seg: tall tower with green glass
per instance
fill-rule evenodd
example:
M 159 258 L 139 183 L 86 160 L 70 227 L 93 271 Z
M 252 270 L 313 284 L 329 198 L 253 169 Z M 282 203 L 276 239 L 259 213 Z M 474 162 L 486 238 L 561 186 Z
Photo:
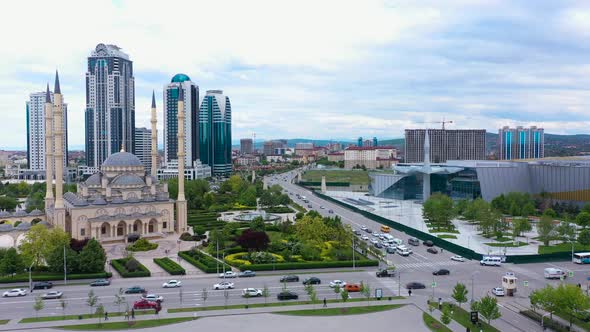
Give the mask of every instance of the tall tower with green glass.
M 221 176 L 227 176 L 232 173 L 231 150 L 231 106 L 229 97 L 225 96 L 222 90 L 208 90 L 201 103 L 199 114 L 199 143 L 200 159 L 202 163 L 210 166 L 212 170 L 212 175 Z

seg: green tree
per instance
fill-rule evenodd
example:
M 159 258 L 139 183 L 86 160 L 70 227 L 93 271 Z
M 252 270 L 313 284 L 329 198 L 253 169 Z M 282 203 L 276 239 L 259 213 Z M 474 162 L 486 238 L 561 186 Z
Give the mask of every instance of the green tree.
M 36 317 L 38 317 L 38 312 L 45 308 L 43 300 L 39 295 L 35 297 L 35 300 L 33 304 L 33 308 L 35 311 Z
M 586 312 L 586 310 L 590 309 L 590 299 L 580 288 L 575 285 L 567 284 L 560 284 L 555 290 L 555 294 L 560 312 L 567 316 L 569 323 L 570 331 L 572 326 L 574 318 L 578 317 L 582 313 Z
M 70 240 L 69 234 L 58 228 L 49 229 L 43 225 L 38 224 L 31 227 L 31 229 L 27 232 L 23 241 L 19 247 L 21 254 L 26 265 L 31 265 L 38 266 L 46 262 L 50 254 L 57 248 L 62 248 L 65 246 L 69 246 Z
M 93 310 L 93 309 L 96 305 L 98 303 L 99 297 L 96 295 L 95 294 L 93 290 L 90 290 L 87 297 L 86 301 L 86 305 L 89 306 L 90 310 L 90 314 L 92 314 Z
M 100 327 L 102 324 L 102 317 L 103 317 L 105 313 L 105 309 L 103 304 L 102 303 L 97 306 L 95 313 L 98 317 L 99 325 Z
M 465 219 L 472 221 L 470 222 L 474 222 L 479 219 L 479 215 L 484 211 L 490 210 L 489 209 L 489 204 L 481 198 L 477 198 L 470 203 L 465 210 L 463 215 Z
M 469 200 L 465 199 L 461 199 L 461 200 L 456 201 L 454 205 L 454 211 L 455 215 L 463 215 L 469 206 L 470 203 Z
M 239 200 L 242 205 L 249 206 L 256 206 L 256 187 L 254 186 L 249 186 L 245 191 L 240 194 L 240 196 Z
M 590 212 L 582 211 L 576 216 L 575 220 L 576 224 L 577 224 L 583 227 L 584 229 L 590 225 Z
M 361 280 L 361 295 L 362 293 L 365 297 L 367 301 L 367 306 L 369 305 L 369 301 L 371 296 L 371 288 L 369 284 L 364 284 Z
M 98 241 L 94 239 L 90 239 L 86 245 L 82 250 L 79 255 L 79 268 L 80 272 L 87 273 L 96 273 L 103 272 L 106 261 L 106 254 L 103 248 Z
M 343 302 L 346 302 L 349 298 L 349 292 L 345 289 L 343 289 L 340 293 L 341 298 Z
M 445 195 L 439 193 L 435 193 L 424 203 L 423 208 L 423 215 L 424 219 L 429 221 L 435 228 L 440 229 L 442 228 L 449 229 L 451 228 L 451 221 L 454 216 L 453 202 L 451 198 Z
M 23 271 L 24 267 L 21 257 L 18 253 L 15 248 L 9 248 L 5 253 L 3 257 L 0 261 L 0 273 L 3 275 L 11 275 Z
M 497 299 L 489 296 L 484 296 L 480 301 L 476 301 L 477 304 L 475 306 L 481 315 L 487 320 L 488 324 L 493 320 L 500 318 L 501 314 L 499 308 L 497 304 Z
M 532 226 L 528 219 L 529 218 L 524 217 L 522 218 L 513 218 L 512 222 L 513 230 L 513 237 L 521 236 L 522 232 L 527 232 L 532 230 Z
M 586 246 L 590 245 L 590 230 L 588 229 L 583 229 L 579 234 L 577 239 L 580 244 Z
M 522 212 L 521 215 L 526 218 L 528 219 L 528 216 L 534 215 L 536 210 L 535 207 L 534 203 L 530 202 L 529 202 L 523 206 L 521 212 Z
M 451 315 L 451 309 L 449 305 L 444 305 L 442 309 L 441 321 L 446 325 L 448 325 L 451 321 L 452 320 Z
M 553 218 L 547 215 L 543 215 L 537 225 L 537 231 L 539 238 L 544 244 L 546 247 L 554 236 L 555 229 L 555 225 L 553 223 Z
M 539 308 L 551 314 L 551 319 L 553 314 L 553 313 L 559 310 L 560 305 L 556 296 L 556 290 L 550 285 L 548 285 L 543 288 L 537 289 L 531 292 L 529 296 L 530 302 L 533 309 Z
M 15 198 L 6 196 L 0 196 L 0 209 L 3 210 L 14 210 L 18 204 L 18 202 Z
M 467 297 L 468 291 L 465 285 L 461 283 L 457 283 L 453 289 L 452 297 L 458 304 L 460 308 L 462 304 L 467 302 Z
M 64 273 L 64 248 L 57 247 L 48 255 L 46 262 L 50 271 L 57 273 Z M 78 254 L 68 246 L 65 249 L 67 259 L 66 264 L 67 272 L 72 273 L 78 271 L 79 265 L 78 258 Z
M 557 217 L 557 213 L 551 208 L 548 208 L 544 210 L 543 213 L 544 216 L 548 216 L 552 218 L 556 218 Z
M 562 221 L 556 228 L 556 230 L 559 235 L 559 236 L 563 242 L 570 241 L 574 239 L 575 238 L 575 234 L 576 228 L 568 222 L 564 221 Z
M 256 217 L 250 222 L 249 226 L 251 230 L 258 232 L 264 232 L 266 227 L 266 223 L 265 223 L 263 218 L 261 217 Z

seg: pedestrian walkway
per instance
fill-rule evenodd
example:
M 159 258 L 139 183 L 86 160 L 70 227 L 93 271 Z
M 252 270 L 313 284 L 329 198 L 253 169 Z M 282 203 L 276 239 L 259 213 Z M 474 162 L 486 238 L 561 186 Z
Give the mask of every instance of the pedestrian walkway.
M 466 264 L 462 262 L 452 261 L 439 261 L 435 262 L 429 261 L 424 261 L 426 262 L 405 263 L 399 264 L 395 264 L 397 270 L 404 269 L 425 269 L 429 271 L 431 271 L 433 267 L 447 267 L 457 265 Z

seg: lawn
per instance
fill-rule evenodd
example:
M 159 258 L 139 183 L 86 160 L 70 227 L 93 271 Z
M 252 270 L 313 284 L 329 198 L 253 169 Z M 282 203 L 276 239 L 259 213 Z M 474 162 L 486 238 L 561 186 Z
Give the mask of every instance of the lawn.
M 470 320 L 470 313 L 464 309 L 454 305 L 452 307 L 452 319 L 454 320 L 463 326 L 472 330 L 475 331 L 481 330 L 485 332 L 501 332 L 499 330 L 480 319 L 481 326 L 477 327 L 472 324 Z M 437 304 L 430 304 L 435 308 L 437 308 Z M 449 303 L 445 303 L 444 305 L 449 305 Z
M 71 325 L 58 327 L 61 329 L 66 330 L 112 330 L 120 330 L 137 329 L 155 327 L 189 321 L 194 319 L 191 317 L 178 317 L 176 318 L 170 318 L 147 320 L 130 321 L 116 322 L 108 322 L 100 324 L 97 323 L 89 324 Z
M 295 316 L 334 316 L 353 315 L 371 313 L 384 311 L 396 309 L 405 305 L 403 304 L 394 304 L 390 305 L 364 306 L 354 307 L 336 308 L 300 310 L 277 312 L 276 314 L 290 315 Z
M 0 320 L 0 325 L 3 325 L 8 323 L 10 321 L 7 319 L 5 320 Z
M 519 247 L 529 245 L 525 242 L 519 241 L 515 244 L 514 242 L 506 243 L 501 243 L 503 242 L 497 243 L 498 242 L 490 243 L 483 243 L 486 245 L 493 247 Z
M 450 234 L 440 234 L 442 235 L 437 235 L 437 237 L 444 239 L 456 239 L 458 238 L 454 235 Z
M 423 312 L 423 320 L 425 324 L 431 331 L 442 332 L 453 332 L 450 329 L 427 313 Z
M 571 252 L 572 248 L 571 244 L 569 243 L 560 243 L 560 244 L 548 246 L 540 245 L 539 248 L 538 253 L 541 254 L 547 254 L 561 252 Z M 575 243 L 574 250 L 574 251 L 579 252 L 589 252 L 590 250 L 590 246 L 584 246 L 578 243 Z
M 458 230 L 454 229 L 450 229 L 442 227 L 440 228 L 430 228 L 427 230 L 431 233 L 449 233 L 460 234 L 460 232 Z
M 19 323 L 25 323 L 46 322 L 51 321 L 72 320 L 78 320 L 80 315 L 84 319 L 97 319 L 97 316 L 95 314 L 89 315 L 91 314 L 83 314 L 81 315 L 77 314 L 75 315 L 62 315 L 48 316 L 34 317 L 24 318 L 19 321 Z M 135 316 L 151 314 L 155 314 L 154 310 L 139 310 L 135 311 Z M 123 316 L 125 312 L 109 312 L 109 317 Z
M 356 170 L 313 170 L 304 172 L 303 177 L 304 181 L 313 182 L 321 182 L 322 176 L 326 176 L 326 182 L 348 182 L 352 185 L 367 185 L 371 182 L 368 175 L 368 171 Z

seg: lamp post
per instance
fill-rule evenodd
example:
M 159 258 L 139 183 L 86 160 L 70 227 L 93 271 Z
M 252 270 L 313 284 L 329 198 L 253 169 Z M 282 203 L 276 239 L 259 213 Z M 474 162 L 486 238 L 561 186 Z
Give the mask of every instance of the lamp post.
M 30 265 L 29 270 L 29 288 L 31 292 L 33 288 L 32 283 L 32 268 L 34 264 L 34 262 Z
M 355 236 L 353 232 L 351 232 L 352 238 L 352 254 L 353 266 L 353 270 L 356 270 L 355 255 Z
M 66 251 L 66 247 L 64 244 L 63 256 L 64 254 L 64 285 L 67 285 L 67 260 Z

